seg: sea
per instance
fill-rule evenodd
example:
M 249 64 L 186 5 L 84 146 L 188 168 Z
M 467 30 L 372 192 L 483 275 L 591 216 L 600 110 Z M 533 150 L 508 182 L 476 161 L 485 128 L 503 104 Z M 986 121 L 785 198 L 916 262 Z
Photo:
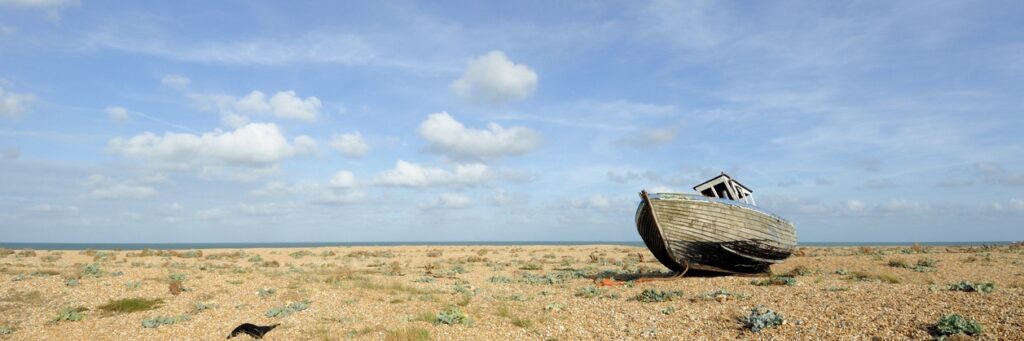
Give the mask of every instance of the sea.
M 541 245 L 561 246 L 584 245 L 605 245 L 644 246 L 643 241 L 420 241 L 411 241 L 407 242 L 251 242 L 229 243 L 44 243 L 22 242 L 0 242 L 0 248 L 15 249 L 54 250 L 85 250 L 89 249 L 104 250 L 180 249 L 234 249 L 257 248 L 293 248 L 336 247 L 365 246 L 518 246 Z M 924 246 L 980 246 L 987 245 L 994 246 L 1011 244 L 1011 241 L 950 241 L 948 242 L 804 242 L 797 245 L 804 247 L 896 246 L 909 246 L 917 244 Z

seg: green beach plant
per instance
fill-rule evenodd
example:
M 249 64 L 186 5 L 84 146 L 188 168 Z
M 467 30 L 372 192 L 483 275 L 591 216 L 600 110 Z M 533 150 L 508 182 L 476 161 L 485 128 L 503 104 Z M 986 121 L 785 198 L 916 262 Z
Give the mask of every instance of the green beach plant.
M 83 276 L 98 277 L 102 276 L 103 271 L 99 264 L 95 263 L 91 263 L 86 265 L 82 267 L 81 272 Z
M 84 312 L 89 309 L 82 307 L 65 307 L 59 311 L 57 316 L 52 319 L 53 322 L 70 321 L 79 321 L 85 318 Z
M 285 317 L 297 312 L 305 310 L 310 306 L 310 302 L 306 301 L 302 301 L 298 302 L 294 302 L 284 306 L 272 308 L 265 313 L 265 317 Z
M 435 316 L 434 324 L 454 325 L 456 324 L 471 325 L 473 320 L 467 314 L 457 307 L 453 306 L 450 306 L 440 312 Z
M 950 314 L 941 317 L 931 331 L 934 336 L 940 340 L 944 340 L 948 337 L 953 335 L 962 334 L 970 336 L 976 336 L 983 333 L 983 327 L 981 324 L 957 314 Z
M 743 300 L 748 299 L 749 295 L 745 293 L 735 292 L 731 292 L 725 289 L 717 289 L 717 290 L 707 293 L 701 295 L 698 299 L 707 301 L 708 300 L 715 300 L 721 302 L 732 300 Z
M 634 298 L 638 301 L 647 303 L 654 302 L 660 302 L 671 301 L 683 295 L 683 291 L 663 291 L 652 289 L 645 289 Z
M 759 305 L 752 308 L 750 314 L 742 318 L 741 321 L 746 329 L 747 328 L 754 332 L 760 332 L 765 329 L 781 325 L 784 320 L 784 316 L 764 306 Z
M 605 289 L 601 289 L 593 286 L 585 286 L 587 287 L 582 287 L 577 290 L 575 294 L 576 297 L 588 298 L 592 298 L 597 297 L 603 295 L 606 291 Z
M 156 328 L 162 325 L 171 325 L 179 322 L 192 320 L 188 315 L 180 315 L 178 316 L 158 316 L 147 319 L 144 319 L 141 323 L 144 328 Z
M 963 280 L 958 283 L 950 285 L 949 290 L 953 291 L 970 292 L 976 292 L 987 293 L 991 292 L 995 290 L 995 284 L 990 282 L 982 283 L 973 283 L 969 281 Z

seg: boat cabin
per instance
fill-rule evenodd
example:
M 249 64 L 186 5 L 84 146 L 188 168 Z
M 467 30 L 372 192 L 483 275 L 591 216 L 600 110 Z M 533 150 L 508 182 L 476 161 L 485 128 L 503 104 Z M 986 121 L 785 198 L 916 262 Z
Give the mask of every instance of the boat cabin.
M 740 201 L 748 204 L 755 205 L 751 190 L 729 176 L 723 172 L 720 175 L 706 181 L 694 187 L 697 192 L 704 196 L 709 197 Z

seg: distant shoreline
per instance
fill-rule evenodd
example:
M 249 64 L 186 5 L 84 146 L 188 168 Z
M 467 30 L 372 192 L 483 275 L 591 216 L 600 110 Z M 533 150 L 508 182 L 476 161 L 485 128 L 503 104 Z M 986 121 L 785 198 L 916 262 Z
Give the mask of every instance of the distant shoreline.
M 331 247 L 374 246 L 537 246 L 612 245 L 633 246 L 644 247 L 643 241 L 463 241 L 447 242 L 414 241 L 410 242 L 275 242 L 209 243 L 42 243 L 20 242 L 0 242 L 0 248 L 17 249 L 50 250 L 84 250 L 88 249 L 105 250 L 181 249 L 221 249 L 276 248 Z M 869 246 L 910 246 L 916 244 L 927 246 L 970 246 L 993 245 L 1008 245 L 1013 241 L 975 241 L 961 242 L 951 241 L 949 242 L 811 242 L 799 243 L 799 247 L 846 247 Z

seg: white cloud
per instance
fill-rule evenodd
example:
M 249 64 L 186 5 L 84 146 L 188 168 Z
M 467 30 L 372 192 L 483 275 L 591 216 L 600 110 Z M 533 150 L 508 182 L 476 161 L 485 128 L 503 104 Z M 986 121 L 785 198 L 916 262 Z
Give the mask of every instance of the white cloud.
M 321 193 L 319 197 L 314 202 L 318 204 L 327 205 L 345 205 L 356 204 L 365 201 L 368 197 L 367 193 L 361 190 L 349 189 L 348 190 L 338 191 L 328 191 Z
M 42 203 L 25 208 L 25 210 L 31 213 L 50 216 L 51 215 L 74 216 L 79 214 L 79 209 L 75 206 L 56 205 L 54 204 Z
M 261 196 L 265 196 L 279 194 L 290 194 L 315 195 L 321 191 L 322 189 L 320 185 L 314 182 L 299 182 L 291 185 L 282 181 L 272 181 L 267 183 L 262 187 L 257 189 L 251 190 L 250 194 Z
M 78 4 L 79 0 L 0 0 L 0 6 L 35 8 L 55 8 Z
M 483 184 L 490 180 L 491 174 L 486 165 L 478 163 L 457 165 L 454 172 L 438 168 L 429 167 L 404 161 L 398 160 L 394 169 L 384 171 L 377 174 L 374 178 L 374 183 L 383 186 L 412 187 L 419 187 L 453 185 L 477 186 Z
M 196 218 L 204 220 L 219 220 L 224 218 L 228 216 L 227 212 L 220 208 L 210 208 L 202 210 L 196 212 Z
M 683 192 L 675 188 L 663 186 L 657 186 L 652 188 L 647 192 L 654 193 L 679 193 Z
M 120 182 L 105 176 L 97 174 L 91 175 L 82 182 L 86 189 L 85 197 L 91 199 L 116 200 L 119 199 L 145 199 L 159 194 L 153 187 L 139 184 L 130 181 Z
M 321 102 L 318 98 L 310 96 L 304 99 L 298 97 L 294 91 L 286 91 L 284 92 L 277 92 L 270 100 L 271 111 L 276 117 L 297 119 L 309 122 L 315 121 L 320 114 Z
M 109 141 L 107 150 L 123 155 L 144 158 L 185 169 L 195 165 L 220 165 L 253 167 L 260 168 L 273 166 L 285 159 L 310 152 L 315 148 L 315 142 L 307 136 L 298 136 L 291 145 L 277 126 L 271 123 L 251 123 L 232 131 L 217 130 L 200 135 L 184 133 L 165 133 L 161 136 L 148 132 L 143 133 L 130 138 L 115 138 Z
M 326 183 L 307 181 L 290 184 L 280 181 L 272 181 L 257 189 L 250 191 L 251 195 L 262 196 L 267 196 L 287 194 L 296 195 L 307 198 L 313 203 L 327 205 L 345 205 L 358 203 L 366 200 L 368 194 L 360 189 L 354 174 L 348 171 L 339 171 Z
M 622 196 L 617 196 L 613 197 L 602 194 L 593 194 L 583 198 L 576 198 L 570 199 L 565 202 L 555 203 L 556 206 L 563 207 L 567 206 L 576 209 L 588 209 L 604 213 L 632 211 L 636 208 L 634 201 L 638 201 Z
M 531 68 L 525 65 L 513 63 L 502 51 L 492 51 L 485 55 L 474 58 L 469 61 L 462 77 L 452 83 L 451 87 L 455 94 L 469 101 L 496 104 L 520 100 L 527 98 L 537 86 L 538 76 Z
M 856 200 L 849 200 L 845 202 L 845 207 L 847 211 L 855 213 L 863 212 L 866 208 L 866 206 L 863 202 Z
M 335 134 L 332 138 L 331 143 L 331 147 L 339 151 L 343 155 L 350 158 L 361 158 L 369 151 L 370 147 L 365 141 L 360 132 L 353 132 L 355 133 Z
M 109 187 L 94 188 L 85 196 L 94 199 L 144 199 L 155 195 L 158 193 L 153 187 L 122 184 L 114 184 Z
M 322 103 L 317 97 L 311 96 L 304 98 L 299 97 L 296 92 L 291 90 L 278 92 L 269 98 L 261 91 L 253 91 L 244 97 L 238 98 L 227 95 L 212 95 L 194 94 L 188 95 L 201 110 L 219 112 L 222 116 L 222 123 L 231 127 L 238 127 L 248 124 L 251 120 L 245 115 L 255 115 L 272 116 L 284 119 L 293 119 L 308 122 L 315 122 L 321 114 Z
M 676 46 L 687 49 L 698 50 L 707 50 L 717 46 L 735 34 L 736 27 L 741 25 L 729 25 L 734 21 L 728 13 L 718 8 L 717 3 L 712 1 L 697 1 L 681 2 L 664 0 L 647 3 L 646 7 L 641 12 L 642 18 L 638 18 L 645 26 L 640 28 L 642 33 L 666 40 Z
M 659 175 L 653 171 L 647 170 L 649 171 L 639 172 L 627 171 L 623 172 L 611 171 L 607 172 L 608 179 L 613 182 L 620 183 L 627 183 L 631 181 L 643 181 L 662 182 L 665 180 Z
M 122 123 L 127 122 L 130 118 L 128 111 L 124 107 L 116 106 L 109 106 L 104 110 L 108 113 L 109 121 L 116 123 Z
M 898 214 L 919 213 L 930 211 L 933 208 L 928 204 L 902 199 L 896 199 L 878 205 L 877 209 L 882 212 Z
M 463 195 L 452 193 L 443 193 L 437 199 L 430 203 L 422 207 L 427 208 L 457 209 L 463 209 L 472 206 L 473 202 L 471 198 Z
M 187 87 L 191 82 L 190 78 L 183 75 L 171 74 L 162 77 L 161 82 L 163 84 L 174 88 L 181 89 Z
M 30 105 L 35 99 L 35 95 L 28 93 L 18 93 L 6 91 L 3 87 L 8 83 L 0 78 L 0 117 L 4 117 L 12 119 L 29 110 Z
M 295 153 L 301 155 L 312 154 L 316 152 L 317 148 L 317 142 L 312 137 L 305 135 L 301 135 L 293 138 L 293 145 Z
M 302 62 L 353 65 L 365 64 L 376 60 L 377 56 L 372 47 L 360 36 L 349 34 L 310 34 L 298 37 L 290 36 L 274 39 L 258 39 L 239 41 L 208 41 L 198 44 L 179 44 L 162 40 L 155 34 L 151 33 L 147 35 L 136 32 L 121 32 L 116 31 L 91 34 L 87 43 L 90 48 L 110 48 L 134 53 L 147 54 L 169 59 L 192 62 L 245 65 L 279 65 Z
M 430 143 L 433 150 L 455 158 L 484 159 L 524 154 L 536 148 L 542 143 L 543 139 L 541 134 L 525 127 L 515 126 L 506 129 L 493 122 L 488 125 L 488 129 L 476 129 L 468 128 L 456 120 L 446 112 L 432 114 L 419 126 L 419 134 Z
M 335 174 L 331 179 L 329 183 L 331 187 L 338 188 L 348 188 L 355 187 L 357 184 L 356 178 L 352 172 L 343 170 Z
M 4 159 L 5 160 L 14 160 L 21 156 L 19 155 L 21 154 L 20 149 L 14 148 L 10 148 L 12 149 L 6 149 L 0 150 L 0 158 Z
M 676 135 L 676 129 L 649 129 L 639 132 L 635 132 L 619 139 L 615 143 L 621 146 L 639 148 L 662 145 L 668 144 L 674 140 Z
M 285 216 L 290 214 L 296 209 L 297 205 L 293 203 L 275 203 L 258 204 L 247 204 L 243 203 L 238 205 L 238 212 L 246 216 Z

